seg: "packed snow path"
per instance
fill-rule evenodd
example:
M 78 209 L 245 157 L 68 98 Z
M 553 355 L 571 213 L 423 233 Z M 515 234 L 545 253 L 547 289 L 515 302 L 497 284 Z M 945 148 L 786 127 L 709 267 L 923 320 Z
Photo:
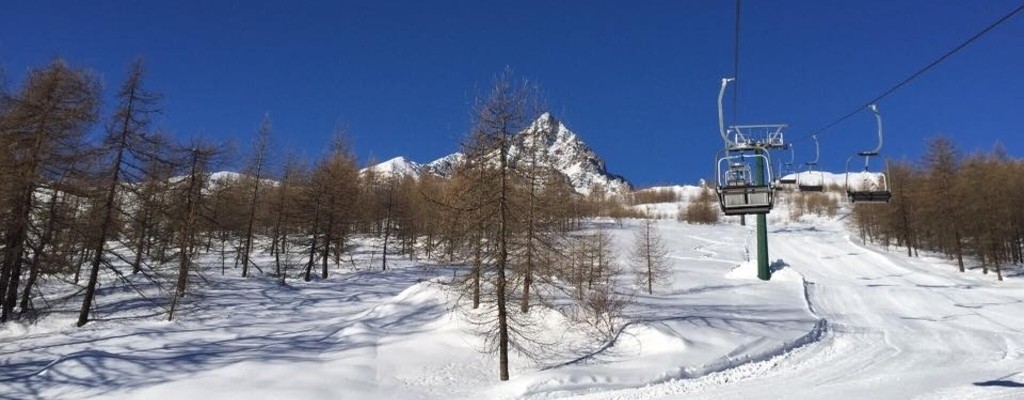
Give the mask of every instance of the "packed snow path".
M 1024 399 L 1024 310 L 1022 285 L 1014 279 L 999 284 L 993 275 L 983 276 L 976 271 L 960 274 L 945 260 L 933 258 L 908 258 L 896 253 L 887 253 L 855 243 L 838 222 L 816 227 L 803 226 L 773 229 L 769 238 L 771 259 L 783 259 L 788 266 L 804 276 L 807 296 L 813 312 L 828 322 L 828 332 L 821 340 L 771 360 L 746 365 L 692 380 L 680 380 L 642 388 L 579 397 L 590 399 L 761 399 Z

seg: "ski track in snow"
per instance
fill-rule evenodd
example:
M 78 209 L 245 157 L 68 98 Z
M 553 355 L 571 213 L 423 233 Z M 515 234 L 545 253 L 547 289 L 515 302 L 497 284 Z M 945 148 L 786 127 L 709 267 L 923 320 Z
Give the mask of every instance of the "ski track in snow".
M 878 398 L 889 399 L 1024 399 L 1024 308 L 1020 300 L 1021 286 L 939 269 L 933 265 L 855 244 L 837 223 L 824 230 L 800 232 L 773 232 L 769 239 L 772 257 L 780 257 L 804 276 L 809 310 L 825 320 L 828 327 L 818 340 L 766 360 L 743 364 L 694 379 L 682 379 L 641 388 L 573 397 L 579 399 L 731 399 L 735 398 L 840 399 Z

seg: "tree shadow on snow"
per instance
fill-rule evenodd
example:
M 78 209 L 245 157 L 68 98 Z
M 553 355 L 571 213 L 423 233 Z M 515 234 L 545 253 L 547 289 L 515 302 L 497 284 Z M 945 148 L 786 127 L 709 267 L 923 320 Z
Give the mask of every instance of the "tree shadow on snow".
M 1019 277 L 1024 276 L 1024 266 L 1016 265 L 1010 266 L 1004 266 L 1002 271 L 1005 278 L 1015 277 Z
M 1006 379 L 1018 374 L 1011 374 L 1009 375 L 992 380 L 982 382 L 978 382 L 972 383 L 976 386 L 985 387 L 994 387 L 1017 388 L 1024 388 L 1024 383 L 1010 380 Z
M 332 281 L 298 282 L 282 285 L 269 280 L 233 278 L 213 280 L 186 297 L 181 321 L 158 323 L 155 318 L 144 318 L 136 325 L 101 323 L 97 321 L 80 329 L 53 333 L 47 336 L 8 340 L 0 354 L 0 399 L 43 399 L 61 393 L 94 396 L 182 379 L 195 374 L 242 362 L 304 362 L 323 361 L 322 355 L 377 345 L 383 336 L 404 335 L 425 331 L 425 325 L 448 312 L 441 302 L 419 302 L 389 301 L 404 290 L 432 275 L 418 268 L 405 268 L 385 272 L 360 271 Z M 121 304 L 110 304 L 111 309 L 120 306 L 132 308 L 152 307 L 152 301 L 127 299 Z

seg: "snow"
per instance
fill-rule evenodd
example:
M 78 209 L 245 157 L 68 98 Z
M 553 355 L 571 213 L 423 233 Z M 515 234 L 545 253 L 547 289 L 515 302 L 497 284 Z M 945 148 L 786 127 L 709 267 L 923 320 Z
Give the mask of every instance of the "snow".
M 847 175 L 849 175 L 849 182 L 853 185 L 858 185 L 864 182 L 872 182 L 877 181 L 883 174 L 876 172 L 860 171 L 836 173 L 825 171 L 804 171 L 804 172 L 788 174 L 782 177 L 784 179 L 796 179 L 799 184 L 810 185 L 822 184 L 826 187 L 832 186 L 845 187 L 847 183 Z
M 383 177 L 403 177 L 407 176 L 415 178 L 418 177 L 423 169 L 422 165 L 400 156 L 383 162 L 361 169 L 359 173 L 363 174 L 371 170 Z
M 656 224 L 669 249 L 673 272 L 672 281 L 651 295 L 638 290 L 611 340 L 601 340 L 574 326 L 565 316 L 544 307 L 533 308 L 542 341 L 557 343 L 537 363 L 513 354 L 510 382 L 497 381 L 497 356 L 478 352 L 484 345 L 462 313 L 451 307 L 457 299 L 442 283 L 458 270 L 421 261 L 393 260 L 388 271 L 379 271 L 379 247 L 369 239 L 354 244 L 352 260 L 331 268 L 329 279 L 280 285 L 268 278 L 241 279 L 233 268 L 221 277 L 219 258 L 211 255 L 176 321 L 165 322 L 166 295 L 139 277 L 131 279 L 148 297 L 143 300 L 134 290 L 108 283 L 100 288 L 95 322 L 76 329 L 74 303 L 34 323 L 14 322 L 0 325 L 0 398 L 213 399 L 536 399 L 559 398 L 588 399 L 864 399 L 1024 399 L 1024 284 L 1020 267 L 1009 268 L 1004 283 L 974 270 L 959 274 L 949 260 L 929 254 L 919 258 L 861 243 L 846 225 L 845 211 L 835 219 L 809 216 L 797 222 L 785 220 L 785 201 L 769 217 L 769 255 L 774 273 L 771 281 L 757 280 L 753 226 L 739 226 L 733 217 L 714 227 L 661 220 Z M 623 261 L 639 222 L 626 220 L 621 226 L 612 221 L 591 221 L 609 229 Z M 50 282 L 45 287 L 67 287 L 64 283 Z M 692 187 L 674 188 L 691 196 Z M 255 262 L 270 264 L 263 255 Z
M 465 160 L 465 155 L 460 152 L 456 152 L 430 162 L 425 165 L 426 170 L 439 176 L 450 176 L 453 172 L 454 168 Z
M 219 171 L 217 172 L 211 173 L 209 178 L 211 181 L 236 180 L 242 179 L 246 176 L 237 172 L 227 171 Z

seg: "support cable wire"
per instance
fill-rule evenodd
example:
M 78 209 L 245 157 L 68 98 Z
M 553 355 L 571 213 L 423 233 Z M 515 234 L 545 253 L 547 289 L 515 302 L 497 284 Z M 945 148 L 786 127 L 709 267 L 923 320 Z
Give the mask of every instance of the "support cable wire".
M 917 78 L 967 46 L 1022 11 L 1024 11 L 1024 3 L 1022 3 L 1014 9 L 941 56 L 928 64 L 900 82 L 884 91 L 874 98 L 839 118 L 808 134 L 793 141 L 797 142 L 809 139 L 814 135 L 824 135 L 826 131 L 832 128 L 881 100 Z
M 736 127 L 738 118 L 739 71 L 740 53 L 740 26 L 741 4 L 741 0 L 736 0 L 735 15 L 734 50 L 734 69 L 733 80 L 735 78 L 733 94 L 733 106 L 732 125 Z

